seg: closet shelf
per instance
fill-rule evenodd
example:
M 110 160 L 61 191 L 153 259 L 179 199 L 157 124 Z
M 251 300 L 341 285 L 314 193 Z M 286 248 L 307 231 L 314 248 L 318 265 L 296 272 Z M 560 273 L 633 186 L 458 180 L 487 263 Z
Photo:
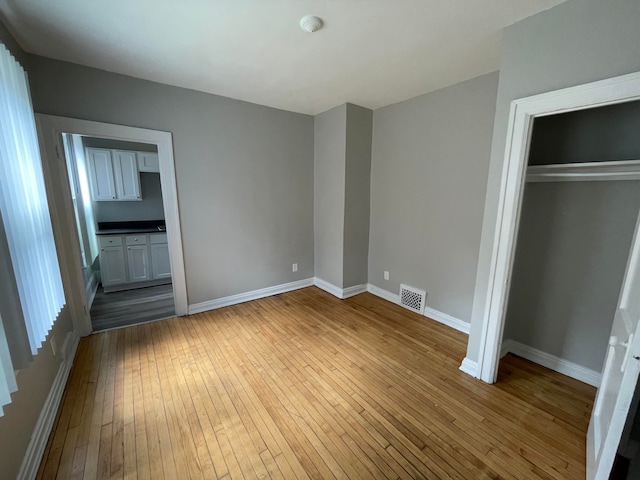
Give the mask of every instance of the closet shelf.
M 530 166 L 527 168 L 526 181 L 531 182 L 585 181 L 640 180 L 640 160 L 629 160 L 625 161 L 618 161 L 596 162 L 561 164 L 539 165 Z

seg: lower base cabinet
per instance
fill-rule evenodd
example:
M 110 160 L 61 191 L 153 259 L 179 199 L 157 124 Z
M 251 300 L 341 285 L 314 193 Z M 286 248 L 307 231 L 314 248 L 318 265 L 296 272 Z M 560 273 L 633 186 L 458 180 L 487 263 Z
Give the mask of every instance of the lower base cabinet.
M 149 249 L 147 245 L 134 245 L 132 246 L 127 246 L 127 255 L 129 271 L 129 282 L 135 282 L 146 281 L 151 278 L 149 266 Z
M 153 279 L 171 278 L 171 273 L 168 243 L 160 244 L 154 244 L 152 243 L 150 247 L 151 249 L 152 266 L 151 270 Z
M 119 284 L 127 282 L 127 272 L 125 262 L 123 246 L 110 246 L 108 247 L 102 247 L 100 253 L 100 265 L 103 285 L 107 286 Z
M 141 282 L 169 283 L 171 279 L 171 270 L 166 233 L 157 234 L 119 235 L 102 235 L 98 237 L 100 248 L 100 266 L 103 286 L 105 291 L 122 290 L 129 288 L 139 288 Z

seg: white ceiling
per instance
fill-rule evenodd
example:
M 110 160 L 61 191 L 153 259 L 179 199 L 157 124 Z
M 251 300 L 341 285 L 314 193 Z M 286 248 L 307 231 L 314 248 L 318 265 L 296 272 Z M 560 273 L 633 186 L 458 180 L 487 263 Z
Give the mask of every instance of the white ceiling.
M 128 75 L 307 114 L 316 114 L 347 101 L 371 108 L 377 108 L 499 69 L 501 28 L 558 4 L 564 0 L 171 0 L 0 0 L 0 16 L 25 50 L 32 53 Z M 305 14 L 319 15 L 325 21 L 325 28 L 313 34 L 302 32 L 297 23 Z

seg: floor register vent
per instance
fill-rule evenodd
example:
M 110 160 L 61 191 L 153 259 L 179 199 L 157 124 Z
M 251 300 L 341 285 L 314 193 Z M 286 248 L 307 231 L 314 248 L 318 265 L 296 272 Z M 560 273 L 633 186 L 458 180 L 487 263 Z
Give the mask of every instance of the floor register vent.
M 426 301 L 426 291 L 402 284 L 400 286 L 400 304 L 406 308 L 420 314 L 423 314 Z

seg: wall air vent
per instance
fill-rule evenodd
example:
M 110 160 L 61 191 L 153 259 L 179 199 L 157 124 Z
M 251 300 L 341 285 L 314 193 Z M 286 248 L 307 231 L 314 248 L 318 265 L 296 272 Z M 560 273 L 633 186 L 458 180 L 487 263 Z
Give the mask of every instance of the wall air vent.
M 400 305 L 410 310 L 420 314 L 423 314 L 426 301 L 426 291 L 422 290 L 404 284 L 400 284 Z

